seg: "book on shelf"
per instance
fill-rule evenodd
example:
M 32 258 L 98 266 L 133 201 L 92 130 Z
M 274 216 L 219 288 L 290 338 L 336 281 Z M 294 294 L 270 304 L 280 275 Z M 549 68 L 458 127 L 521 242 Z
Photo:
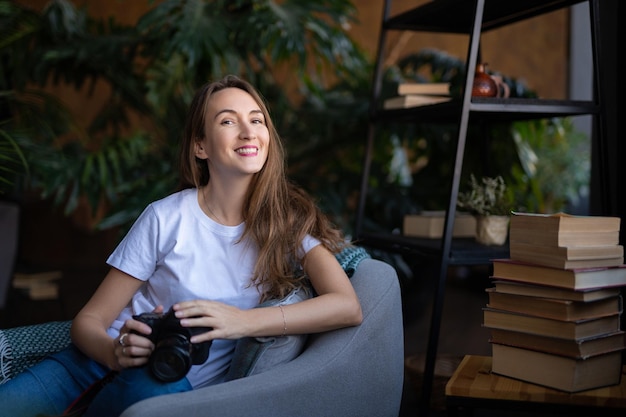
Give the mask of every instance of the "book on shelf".
M 25 289 L 21 289 L 30 299 L 35 300 L 51 300 L 59 298 L 59 285 L 54 282 L 50 282 Z
M 431 82 L 427 83 L 407 82 L 403 83 L 399 83 L 397 93 L 400 95 L 419 94 L 430 95 L 450 95 L 450 82 Z
M 575 340 L 561 339 L 548 336 L 536 335 L 514 331 L 499 329 L 491 329 L 489 342 L 492 343 L 512 346 L 520 348 L 534 350 L 577 359 L 584 359 L 606 353 L 624 350 L 626 347 L 625 332 L 620 330 L 615 332 L 601 335 L 600 336 Z
M 39 286 L 56 281 L 62 278 L 62 272 L 57 270 L 51 270 L 49 271 L 23 271 L 17 272 L 13 275 L 12 286 L 18 289 L 27 289 L 35 286 Z
M 534 297 L 522 295 L 517 295 L 497 292 L 493 287 L 486 290 L 489 300 L 487 306 L 489 308 L 508 311 L 570 322 L 598 318 L 622 313 L 622 300 L 620 295 L 600 300 L 589 302 L 585 302 Z
M 451 100 L 451 97 L 445 96 L 424 95 L 418 94 L 411 94 L 388 98 L 383 101 L 383 109 L 395 109 L 408 108 L 443 103 Z
M 403 234 L 407 236 L 426 238 L 442 238 L 445 220 L 445 211 L 423 211 L 419 214 L 409 214 L 404 216 L 403 223 Z M 476 220 L 474 216 L 468 213 L 461 212 L 457 212 L 455 216 L 453 230 L 453 237 L 474 237 L 476 230 Z
M 575 269 L 563 269 L 543 266 L 520 261 L 516 261 L 508 259 L 496 259 L 492 260 L 493 270 L 493 277 L 497 279 L 500 278 L 507 280 L 579 290 L 626 285 L 626 265 L 622 265 L 611 267 L 585 268 Z
M 617 245 L 619 241 L 620 217 L 594 216 L 575 216 L 562 213 L 552 214 L 534 214 L 513 212 L 510 223 L 510 241 L 528 243 L 537 245 L 566 247 L 571 246 L 600 246 Z
M 12 287 L 27 295 L 30 299 L 37 300 L 57 299 L 59 296 L 59 285 L 57 281 L 62 278 L 62 272 L 58 270 L 31 270 L 26 269 L 17 271 L 13 276 Z
M 578 291 L 569 289 L 542 285 L 529 284 L 499 279 L 491 277 L 496 291 L 500 293 L 514 294 L 535 297 L 586 302 L 590 302 L 617 296 L 621 293 L 620 287 L 611 287 Z
M 492 344 L 492 372 L 504 376 L 559 390 L 572 393 L 614 385 L 620 383 L 622 367 L 622 353 L 618 351 L 590 357 L 586 359 L 576 359 L 537 351 L 499 344 Z
M 549 336 L 563 339 L 578 340 L 615 332 L 620 330 L 620 314 L 585 320 L 573 321 L 565 321 L 502 310 L 485 307 L 483 310 L 483 324 L 486 328 L 509 330 L 538 335 Z
M 599 267 L 617 266 L 624 263 L 624 253 L 622 245 L 587 246 L 570 247 L 548 246 L 516 241 L 512 240 L 509 245 L 510 255 L 511 259 L 557 268 L 566 269 L 588 268 Z

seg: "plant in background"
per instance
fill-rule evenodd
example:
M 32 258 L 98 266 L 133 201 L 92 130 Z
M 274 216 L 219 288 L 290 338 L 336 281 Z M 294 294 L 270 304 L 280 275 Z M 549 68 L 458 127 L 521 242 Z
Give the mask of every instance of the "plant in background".
M 591 165 L 590 145 L 587 135 L 576 130 L 571 118 L 553 118 L 512 123 L 511 131 L 519 159 L 519 164 L 513 165 L 511 182 L 515 184 L 516 201 L 523 202 L 523 209 L 528 212 L 547 213 L 554 213 L 565 210 L 572 211 L 588 194 Z
M 18 66 L 24 59 L 24 53 L 18 54 L 21 49 L 27 47 L 29 35 L 36 30 L 36 15 L 27 11 L 22 11 L 10 2 L 2 1 L 0 5 L 0 67 L 4 70 L 0 74 L 0 194 L 8 193 L 13 188 L 16 177 L 22 175 L 28 171 L 28 164 L 23 151 L 19 145 L 17 138 L 20 134 L 20 130 L 11 123 L 11 118 L 9 109 L 11 100 L 14 99 L 15 93 L 10 84 L 10 74 L 4 71 L 5 66 Z
M 14 185 L 13 180 L 16 176 L 27 171 L 28 165 L 22 149 L 18 144 L 15 138 L 16 132 L 7 131 L 4 127 L 7 123 L 5 120 L 0 126 L 0 194 L 12 189 Z
M 355 18 L 356 8 L 347 0 L 284 1 L 279 4 L 268 0 L 169 0 L 157 3 L 132 27 L 120 25 L 111 20 L 94 20 L 67 0 L 51 0 L 41 13 L 0 0 L 0 158 L 3 162 L 0 182 L 37 190 L 43 198 L 52 198 L 70 214 L 84 203 L 93 214 L 102 206 L 108 210 L 91 226 L 99 229 L 130 225 L 147 203 L 171 192 L 176 185 L 174 162 L 185 113 L 195 89 L 210 79 L 228 72 L 238 73 L 257 85 L 269 102 L 277 128 L 287 143 L 289 175 L 317 197 L 320 204 L 349 235 L 356 209 L 368 118 L 372 65 L 348 36 L 346 28 Z M 375 143 L 365 222 L 368 228 L 390 230 L 400 227 L 402 214 L 423 209 L 436 210 L 446 206 L 456 131 L 456 125 L 412 125 L 387 123 Z M 543 152 L 538 147 L 546 145 L 522 135 L 517 148 L 511 145 L 510 125 L 499 127 L 490 172 L 502 173 L 515 196 L 531 195 L 527 201 L 546 195 L 542 187 L 549 182 L 556 197 L 560 189 L 544 169 L 532 171 L 523 159 L 529 146 L 544 165 L 550 166 L 551 158 L 572 157 L 562 141 L 552 141 L 555 150 Z M 447 81 L 457 86 L 464 73 L 464 62 L 441 51 L 429 49 L 404 57 L 385 71 L 383 94 L 392 95 L 399 81 Z M 44 93 L 48 82 L 71 84 L 88 97 L 92 90 L 105 85 L 108 96 L 92 121 L 78 123 L 59 100 Z M 470 131 L 464 172 L 477 172 L 483 168 L 478 153 L 482 132 Z M 286 67 L 294 77 L 300 96 L 294 101 L 277 76 Z M 533 96 L 523 84 L 504 76 L 513 96 Z M 571 164 L 557 177 L 568 180 L 579 174 Z M 406 166 L 391 165 L 392 156 L 403 151 Z M 412 180 L 396 181 L 393 168 L 411 174 Z
M 14 170 L 7 178 L 6 184 L 15 184 L 15 188 L 5 190 L 9 195 L 31 190 L 63 207 L 66 214 L 74 212 L 83 201 L 94 212 L 100 208 L 100 204 L 115 195 L 130 171 L 138 170 L 143 161 L 134 157 L 139 154 L 148 155 L 152 145 L 143 147 L 133 136 L 127 137 L 129 115 L 133 113 L 149 117 L 149 110 L 141 100 L 138 78 L 132 68 L 137 43 L 128 36 L 120 36 L 121 29 L 112 23 L 96 25 L 68 1 L 56 0 L 48 3 L 41 14 L 8 1 L 0 1 L 0 53 L 3 58 L 0 62 L 0 86 L 3 92 L 0 98 L 0 114 L 6 134 L 17 146 L 24 157 L 24 163 L 20 170 Z M 65 83 L 83 90 L 88 97 L 97 83 L 106 84 L 110 89 L 110 95 L 92 122 L 88 124 L 71 113 L 60 98 L 48 93 L 44 87 L 49 84 Z
M 574 129 L 572 119 L 565 118 L 493 124 L 486 131 L 481 125 L 469 124 L 461 183 L 469 182 L 471 173 L 494 177 L 499 174 L 506 181 L 508 198 L 516 203 L 514 209 L 535 212 L 548 212 L 573 205 L 584 198 L 589 183 L 590 149 L 588 138 Z M 401 220 L 406 213 L 417 213 L 423 210 L 441 210 L 447 208 L 458 126 L 454 123 L 434 125 L 426 122 L 418 124 L 382 123 L 377 131 L 364 224 L 368 230 L 387 232 L 401 229 Z M 425 49 L 420 52 L 404 56 L 387 68 L 383 81 L 381 94 L 383 98 L 397 95 L 397 85 L 401 82 L 450 82 L 452 95 L 459 94 L 465 72 L 464 61 L 434 49 Z M 392 156 L 400 150 L 406 154 L 406 166 L 401 169 L 411 171 L 412 181 L 383 182 L 382 178 L 390 178 Z M 537 96 L 522 81 L 500 74 L 509 87 L 512 97 L 532 98 Z M 486 165 L 483 152 L 488 145 L 491 157 Z M 400 147 L 394 145 L 393 137 L 400 138 Z
M 90 226 L 99 229 L 130 225 L 148 203 L 173 191 L 176 185 L 174 161 L 186 111 L 195 90 L 209 80 L 231 73 L 239 74 L 257 86 L 269 103 L 277 127 L 286 140 L 291 174 L 305 181 L 304 188 L 316 187 L 315 174 L 336 173 L 343 155 L 349 155 L 362 138 L 346 132 L 360 123 L 344 123 L 360 111 L 366 116 L 366 106 L 359 107 L 354 91 L 368 91 L 369 65 L 364 55 L 347 33 L 350 22 L 355 20 L 356 9 L 348 0 L 283 1 L 279 3 L 268 0 L 169 0 L 155 3 L 133 27 L 120 25 L 113 20 L 95 20 L 67 0 L 51 0 L 40 14 L 5 0 L 0 0 L 0 90 L 0 120 L 4 120 L 1 137 L 11 146 L 0 146 L 0 159 L 6 157 L 20 164 L 19 149 L 29 169 L 29 177 L 14 177 L 27 169 L 14 169 L 6 180 L 38 191 L 43 199 L 51 197 L 70 214 L 85 202 L 94 216 L 103 206 L 107 211 Z M 34 87 L 39 94 L 50 83 L 64 83 L 89 96 L 94 89 L 103 87 L 108 94 L 93 120 L 78 124 L 59 102 L 37 101 L 38 111 L 22 111 L 28 106 L 18 106 Z M 287 67 L 302 97 L 296 97 L 282 85 L 279 73 Z M 318 188 L 329 196 L 346 194 L 336 177 Z M 26 113 L 36 117 L 36 123 L 27 123 Z M 304 161 L 312 155 L 316 155 L 315 164 Z M 341 214 L 345 209 L 337 206 L 331 211 Z M 298 173 L 312 166 L 315 172 Z M 294 105 L 294 100 L 302 100 L 302 106 Z M 52 117 L 62 113 L 70 117 Z
M 507 193 L 507 187 L 502 176 L 498 176 L 494 178 L 488 177 L 483 177 L 479 182 L 472 173 L 469 183 L 469 190 L 464 192 L 459 192 L 457 203 L 458 207 L 478 216 L 509 216 L 512 209 L 511 199 Z
M 452 177 L 458 127 L 456 123 L 430 123 L 426 120 L 420 124 L 383 122 L 377 130 L 366 211 L 364 223 L 368 230 L 387 232 L 401 229 L 403 215 L 407 213 L 417 213 L 424 210 L 444 210 L 448 203 L 450 182 Z M 383 98 L 397 95 L 398 82 L 450 82 L 452 95 L 460 94 L 465 71 L 464 61 L 445 52 L 434 49 L 426 49 L 402 57 L 385 70 L 381 94 Z M 490 131 L 486 133 L 482 126 L 470 125 L 467 137 L 462 183 L 469 179 L 469 173 L 480 172 L 485 175 L 503 175 L 510 187 L 509 172 L 512 166 L 519 164 L 516 149 L 512 144 L 510 124 L 490 125 Z M 384 182 L 383 178 L 400 178 L 391 174 L 393 155 L 404 151 L 406 164 L 402 171 L 411 173 L 412 180 Z M 536 95 L 521 81 L 503 75 L 503 80 L 509 85 L 512 97 L 532 97 Z M 485 167 L 482 154 L 485 144 L 483 140 L 486 134 L 498 140 L 491 141 L 492 154 L 498 156 L 490 159 L 489 167 Z M 399 138 L 400 146 L 394 145 L 394 138 Z
M 479 182 L 472 173 L 469 183 L 469 190 L 458 194 L 457 206 L 468 211 L 476 217 L 476 241 L 485 245 L 501 245 L 505 243 L 508 235 L 508 230 L 509 218 L 512 207 L 511 201 L 507 192 L 507 186 L 502 176 L 492 177 L 483 177 Z

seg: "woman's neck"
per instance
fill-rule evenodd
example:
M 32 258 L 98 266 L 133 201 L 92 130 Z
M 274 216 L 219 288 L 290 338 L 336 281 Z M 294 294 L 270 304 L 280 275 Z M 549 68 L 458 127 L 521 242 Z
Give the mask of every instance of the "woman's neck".
M 210 180 L 208 184 L 198 189 L 198 202 L 204 213 L 218 223 L 228 226 L 235 226 L 243 223 L 243 203 L 245 199 L 245 192 L 240 191 L 235 187 L 228 189 L 225 187 L 220 187 L 218 183 L 212 184 Z

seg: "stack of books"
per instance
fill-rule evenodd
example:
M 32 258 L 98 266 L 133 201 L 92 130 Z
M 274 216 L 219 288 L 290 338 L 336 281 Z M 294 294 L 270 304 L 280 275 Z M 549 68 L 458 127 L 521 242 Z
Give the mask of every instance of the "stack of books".
M 419 106 L 436 104 L 446 102 L 451 100 L 450 91 L 450 83 L 400 83 L 398 86 L 398 96 L 389 98 L 383 101 L 383 109 L 393 109 L 415 107 Z
M 626 265 L 624 265 L 623 246 L 619 245 L 620 219 L 615 217 L 523 214 L 513 213 L 510 225 L 510 259 L 493 259 L 493 287 L 487 289 L 489 302 L 484 310 L 484 326 L 490 329 L 493 373 L 568 392 L 576 392 L 619 384 L 622 367 L 622 351 L 626 348 L 624 332 L 620 328 L 622 305 L 621 289 L 626 285 Z

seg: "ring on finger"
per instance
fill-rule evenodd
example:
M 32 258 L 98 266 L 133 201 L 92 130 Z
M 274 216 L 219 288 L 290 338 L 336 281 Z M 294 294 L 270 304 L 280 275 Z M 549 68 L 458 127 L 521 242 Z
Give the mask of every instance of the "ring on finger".
M 119 344 L 122 346 L 125 346 L 125 340 L 128 335 L 128 333 L 124 333 L 120 336 L 119 340 Z

